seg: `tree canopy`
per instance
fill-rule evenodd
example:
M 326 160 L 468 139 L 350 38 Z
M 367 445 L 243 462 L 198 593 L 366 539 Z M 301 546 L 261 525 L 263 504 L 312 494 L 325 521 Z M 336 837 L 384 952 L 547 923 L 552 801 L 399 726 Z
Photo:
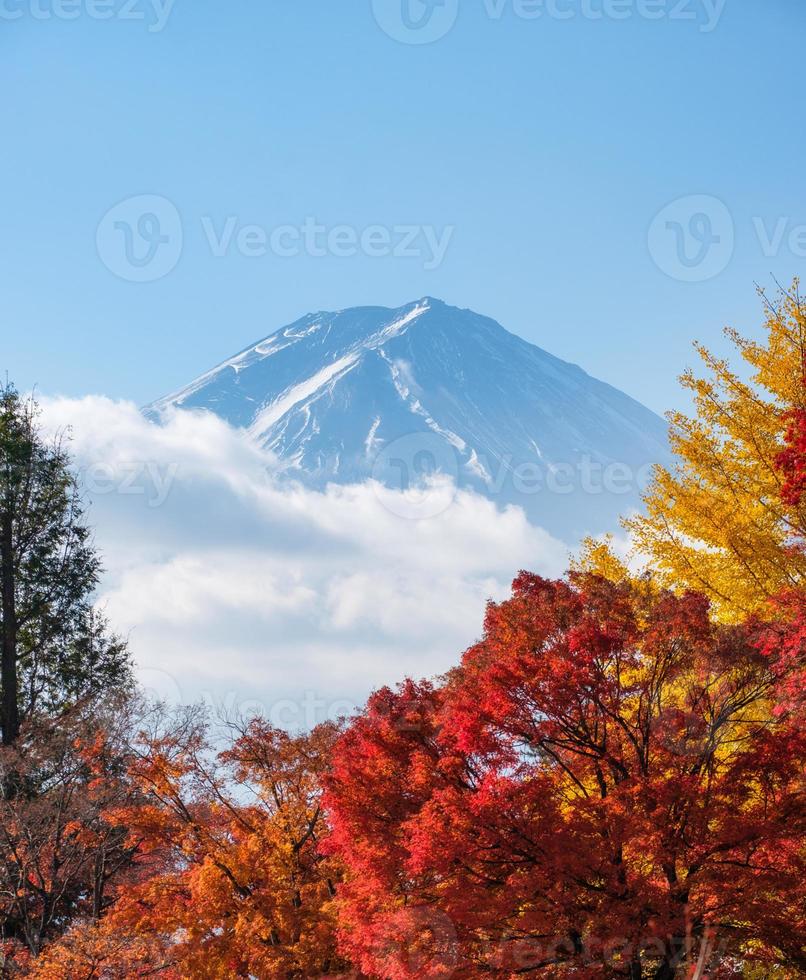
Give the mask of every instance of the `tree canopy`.
M 93 594 L 97 585 L 100 565 L 84 515 L 79 489 L 63 439 L 46 439 L 38 425 L 38 408 L 33 398 L 23 398 L 12 386 L 0 390 L 0 616 L 2 711 L 0 718 L 4 745 L 11 745 L 19 738 L 21 724 L 36 715 L 63 711 L 82 698 L 130 682 L 130 664 L 125 644 L 108 635 L 103 618 L 93 608 Z
M 752 614 L 771 615 L 770 602 L 787 589 L 802 588 L 806 571 L 806 499 L 803 495 L 806 412 L 806 308 L 795 283 L 790 291 L 781 293 L 776 303 L 766 302 L 765 341 L 750 341 L 732 330 L 728 332 L 752 374 L 749 381 L 742 380 L 726 361 L 713 356 L 704 346 L 696 345 L 710 376 L 700 378 L 690 371 L 682 376 L 683 387 L 693 395 L 696 412 L 692 417 L 680 412 L 670 414 L 672 446 L 677 464 L 675 469 L 658 468 L 646 498 L 646 511 L 624 522 L 640 549 L 669 586 L 696 589 L 710 598 L 716 616 L 735 623 Z

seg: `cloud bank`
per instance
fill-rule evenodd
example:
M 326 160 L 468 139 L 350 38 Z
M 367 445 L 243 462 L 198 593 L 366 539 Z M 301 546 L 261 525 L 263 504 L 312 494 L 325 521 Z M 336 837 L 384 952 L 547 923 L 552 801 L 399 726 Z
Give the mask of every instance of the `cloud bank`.
M 317 491 L 279 479 L 274 458 L 212 415 L 177 411 L 162 427 L 146 421 L 134 405 L 97 397 L 46 400 L 42 418 L 48 431 L 70 430 L 71 448 L 82 479 L 105 568 L 100 597 L 114 628 L 129 637 L 143 683 L 163 696 L 185 701 L 204 699 L 227 711 L 261 710 L 280 725 L 308 725 L 361 703 L 371 689 L 407 676 L 432 676 L 447 670 L 479 635 L 486 601 L 506 595 L 513 575 L 522 567 L 555 576 L 567 565 L 569 547 L 529 522 L 518 508 L 501 509 L 476 494 L 457 490 L 448 480 L 431 486 L 426 508 L 419 490 L 401 493 L 372 482 Z

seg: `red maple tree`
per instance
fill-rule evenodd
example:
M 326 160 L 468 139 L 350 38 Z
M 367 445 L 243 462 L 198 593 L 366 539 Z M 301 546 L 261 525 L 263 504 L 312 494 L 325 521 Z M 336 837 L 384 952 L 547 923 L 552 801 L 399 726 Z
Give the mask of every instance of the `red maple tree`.
M 729 974 L 755 960 L 806 971 L 802 905 L 804 877 L 802 775 L 804 736 L 789 685 L 803 662 L 804 624 L 715 626 L 703 597 L 657 592 L 649 581 L 614 583 L 590 574 L 552 582 L 523 572 L 515 581 L 512 598 L 488 608 L 483 640 L 466 653 L 460 666 L 439 686 L 412 683 L 376 694 L 336 745 L 326 799 L 333 830 L 328 847 L 348 869 L 339 897 L 343 951 L 368 974 L 385 978 L 553 976 L 659 978 Z
M 784 483 L 781 489 L 781 496 L 784 502 L 798 507 L 806 493 L 806 409 L 799 409 L 788 414 L 789 424 L 786 433 L 786 448 L 777 456 L 776 463 L 784 477 Z

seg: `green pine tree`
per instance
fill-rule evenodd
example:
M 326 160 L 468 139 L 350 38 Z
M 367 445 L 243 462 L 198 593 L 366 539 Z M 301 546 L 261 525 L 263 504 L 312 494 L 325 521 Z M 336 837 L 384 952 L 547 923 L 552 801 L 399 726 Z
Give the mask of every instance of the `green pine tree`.
M 3 647 L 0 665 L 0 721 L 3 745 L 14 745 L 23 724 L 35 716 L 61 713 L 80 701 L 109 689 L 131 685 L 131 665 L 125 643 L 108 633 L 104 619 L 94 610 L 92 601 L 101 565 L 87 528 L 79 489 L 63 439 L 46 439 L 38 424 L 38 407 L 33 398 L 24 398 L 8 384 L 0 390 L 0 638 Z

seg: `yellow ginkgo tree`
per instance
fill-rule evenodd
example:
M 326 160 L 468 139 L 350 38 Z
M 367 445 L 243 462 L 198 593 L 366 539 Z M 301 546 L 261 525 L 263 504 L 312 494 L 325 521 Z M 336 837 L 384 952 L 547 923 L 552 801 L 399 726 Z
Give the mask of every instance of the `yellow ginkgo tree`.
M 709 372 L 705 378 L 686 371 L 680 382 L 693 394 L 695 413 L 690 417 L 680 412 L 670 413 L 672 447 L 678 463 L 673 469 L 658 467 L 645 499 L 645 513 L 625 521 L 638 551 L 646 555 L 664 584 L 701 591 L 711 599 L 714 613 L 724 621 L 737 621 L 754 614 L 766 616 L 772 598 L 803 585 L 806 572 L 806 499 L 782 492 L 786 479 L 780 464 L 792 418 L 806 409 L 806 305 L 795 282 L 791 290 L 783 291 L 774 303 L 765 299 L 766 337 L 762 343 L 745 339 L 732 330 L 726 331 L 753 372 L 747 383 L 700 344 L 695 346 Z

